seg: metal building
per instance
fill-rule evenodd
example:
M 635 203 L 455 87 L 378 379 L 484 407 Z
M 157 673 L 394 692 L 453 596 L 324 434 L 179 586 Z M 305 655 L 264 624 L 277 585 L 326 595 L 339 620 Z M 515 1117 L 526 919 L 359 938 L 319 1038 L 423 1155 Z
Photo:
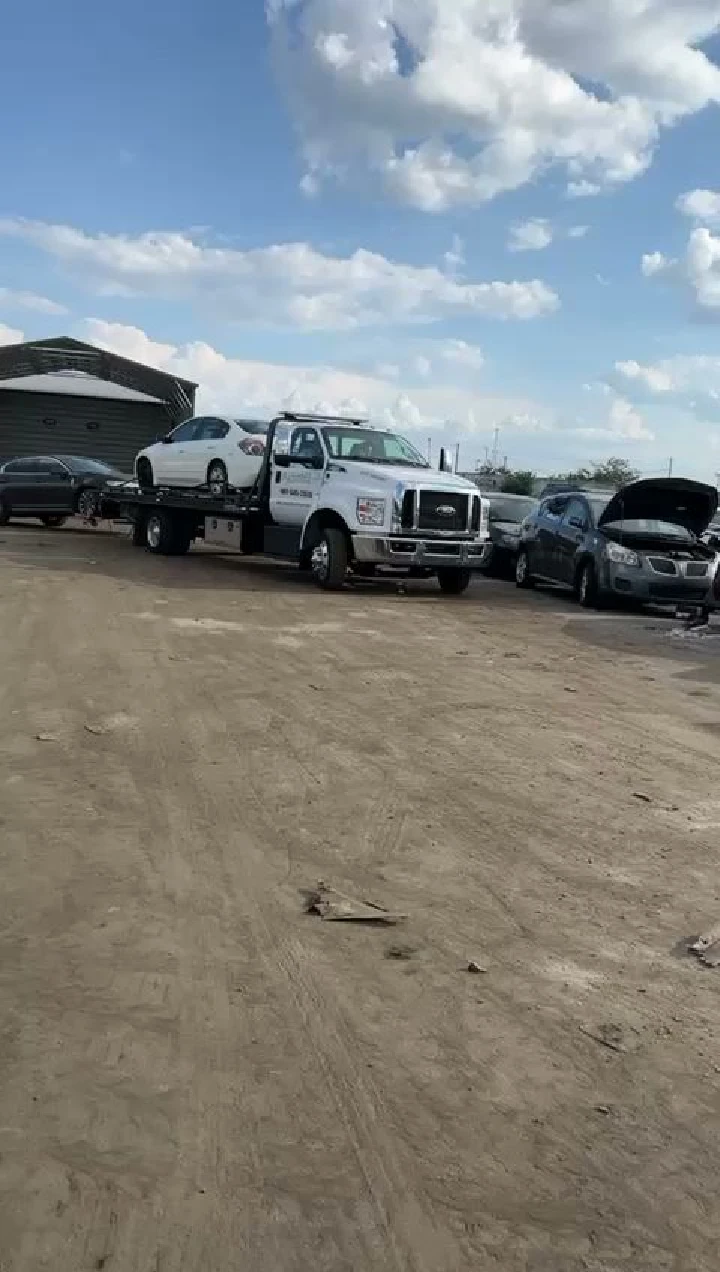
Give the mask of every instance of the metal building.
M 196 384 L 70 338 L 58 338 L 0 347 L 0 460 L 31 454 L 78 454 L 102 460 L 122 470 L 129 471 L 136 453 L 194 414 Z

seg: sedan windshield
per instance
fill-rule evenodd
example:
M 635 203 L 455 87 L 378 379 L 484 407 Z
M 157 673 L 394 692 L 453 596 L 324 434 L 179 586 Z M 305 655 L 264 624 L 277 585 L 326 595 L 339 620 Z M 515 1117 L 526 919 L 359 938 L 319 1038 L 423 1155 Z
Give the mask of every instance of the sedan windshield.
M 489 523 L 498 522 L 511 522 L 520 523 L 528 516 L 534 512 L 538 505 L 538 501 L 534 498 L 521 496 L 509 497 L 490 495 Z
M 106 476 L 113 474 L 116 470 L 111 466 L 101 461 L 86 457 L 66 456 L 60 456 L 56 457 L 72 472 L 77 473 L 94 473 L 99 475 Z
M 332 458 L 353 461 L 389 464 L 425 468 L 430 467 L 422 456 L 407 440 L 396 434 L 372 429 L 365 429 L 353 426 L 333 426 L 323 428 L 322 432 L 329 452 Z

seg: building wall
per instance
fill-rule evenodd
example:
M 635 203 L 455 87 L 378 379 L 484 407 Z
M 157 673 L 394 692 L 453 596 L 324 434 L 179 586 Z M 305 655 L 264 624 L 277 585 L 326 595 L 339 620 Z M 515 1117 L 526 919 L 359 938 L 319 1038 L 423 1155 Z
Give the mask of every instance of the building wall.
M 164 408 L 160 404 L 47 394 L 0 389 L 0 461 L 29 454 L 68 454 L 83 455 L 104 461 L 124 471 L 131 471 L 136 452 L 170 431 L 172 424 Z

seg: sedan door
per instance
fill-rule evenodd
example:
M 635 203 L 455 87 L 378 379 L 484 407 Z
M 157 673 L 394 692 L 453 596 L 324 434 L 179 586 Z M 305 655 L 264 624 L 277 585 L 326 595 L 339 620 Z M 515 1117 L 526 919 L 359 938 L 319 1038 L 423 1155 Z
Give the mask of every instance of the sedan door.
M 538 514 L 536 544 L 533 548 L 532 557 L 532 571 L 551 580 L 556 580 L 556 543 L 557 531 L 568 500 L 568 496 L 556 496 L 548 499 L 541 507 Z
M 590 513 L 587 503 L 582 499 L 573 496 L 568 502 L 557 530 L 556 539 L 554 576 L 560 582 L 572 586 L 575 582 L 576 561 L 578 550 L 590 526 Z
M 153 470 L 156 482 L 177 486 L 201 484 L 204 479 L 204 474 L 196 479 L 194 475 L 198 467 L 198 451 L 195 441 L 196 432 L 204 423 L 204 419 L 195 417 L 179 425 L 169 436 L 169 440 L 159 445 L 152 457 Z
M 10 461 L 3 468 L 0 478 L 0 489 L 10 507 L 17 513 L 26 513 L 38 510 L 41 496 L 42 470 L 41 461 L 29 458 Z
M 58 460 L 50 458 L 42 458 L 36 461 L 38 466 L 37 499 L 38 510 L 43 512 L 68 514 L 74 511 L 74 500 L 76 484 L 68 468 Z

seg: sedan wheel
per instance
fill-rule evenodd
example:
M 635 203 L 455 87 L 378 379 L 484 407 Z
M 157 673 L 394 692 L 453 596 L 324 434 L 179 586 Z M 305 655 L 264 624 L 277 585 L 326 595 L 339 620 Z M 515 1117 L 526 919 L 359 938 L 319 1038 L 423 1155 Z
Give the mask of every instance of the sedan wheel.
M 207 484 L 213 496 L 221 498 L 225 495 L 228 483 L 228 476 L 225 464 L 222 461 L 216 460 L 209 465 L 207 476 Z
M 587 561 L 582 564 L 577 580 L 576 591 L 578 602 L 582 608 L 592 608 L 598 605 L 598 597 L 597 578 L 595 568 L 591 561 Z
M 98 492 L 92 489 L 88 489 L 81 492 L 77 500 L 76 508 L 78 515 L 88 520 L 96 516 L 98 509 Z
M 530 563 L 527 549 L 521 548 L 517 557 L 515 569 L 515 579 L 517 587 L 526 589 L 534 587 L 534 581 L 530 572 Z

